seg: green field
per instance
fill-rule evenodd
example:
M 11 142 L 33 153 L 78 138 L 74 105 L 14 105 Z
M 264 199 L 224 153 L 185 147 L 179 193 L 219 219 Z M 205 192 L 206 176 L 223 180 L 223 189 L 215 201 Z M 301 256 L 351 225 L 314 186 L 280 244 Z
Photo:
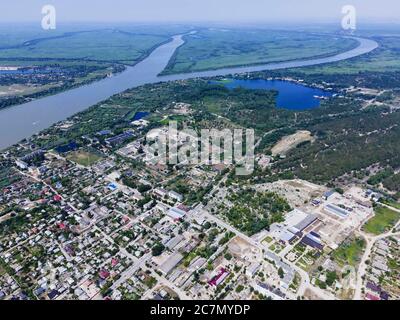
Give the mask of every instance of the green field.
M 67 159 L 80 165 L 85 166 L 90 166 L 100 160 L 102 158 L 98 155 L 87 151 L 81 150 L 73 152 L 72 152 L 68 154 Z
M 180 73 L 213 69 L 228 67 L 259 64 L 300 59 L 321 56 L 331 55 L 340 52 L 348 50 L 357 46 L 357 41 L 350 39 L 345 39 L 329 35 L 319 35 L 308 33 L 292 32 L 288 31 L 254 30 L 243 29 L 243 30 L 230 30 L 207 29 L 186 37 L 186 44 L 179 48 L 164 73 Z
M 8 65 L 13 61 L 28 61 L 27 65 L 32 65 L 32 61 L 36 60 L 35 65 L 40 64 L 40 59 L 56 61 L 63 63 L 63 59 L 82 60 L 91 60 L 132 64 L 136 63 L 142 59 L 155 47 L 170 39 L 172 35 L 188 32 L 190 27 L 179 25 L 131 25 L 127 24 L 110 26 L 99 24 L 69 24 L 57 26 L 57 30 L 46 31 L 35 25 L 24 25 L 18 26 L 0 25 L 0 65 Z M 20 65 L 24 63 L 12 63 Z
M 383 201 L 383 203 L 387 205 L 400 210 L 400 203 L 392 201 L 386 200 L 388 201 Z
M 385 207 L 377 207 L 375 210 L 375 216 L 368 221 L 364 226 L 363 229 L 369 233 L 377 235 L 381 234 L 390 230 L 397 222 L 400 218 L 400 213 L 394 211 Z
M 379 43 L 379 48 L 368 54 L 354 58 L 355 59 L 346 60 L 321 66 L 315 66 L 304 68 L 300 68 L 295 70 L 309 74 L 316 73 L 316 72 L 324 74 L 355 74 L 368 71 L 373 72 L 387 72 L 400 71 L 400 57 L 399 53 L 400 47 L 400 36 L 374 36 L 373 39 Z
M 359 263 L 362 254 L 365 247 L 365 241 L 362 239 L 353 239 L 352 241 L 344 243 L 337 249 L 333 253 L 332 255 L 336 262 L 342 266 L 346 265 L 355 266 Z
M 27 59 L 41 59 L 45 58 L 58 59 L 78 59 L 123 62 L 129 64 L 133 64 L 139 61 L 145 56 L 156 46 L 168 40 L 167 37 L 148 35 L 127 34 L 116 30 L 100 30 L 95 31 L 76 33 L 71 36 L 44 39 L 36 43 L 13 49 L 6 49 L 0 50 L 0 58 Z

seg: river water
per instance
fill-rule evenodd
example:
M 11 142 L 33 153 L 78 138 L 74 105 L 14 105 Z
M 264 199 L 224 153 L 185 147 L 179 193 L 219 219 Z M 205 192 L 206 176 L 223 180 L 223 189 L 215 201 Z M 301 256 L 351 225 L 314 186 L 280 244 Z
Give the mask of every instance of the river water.
M 356 48 L 346 52 L 329 57 L 316 59 L 309 59 L 247 67 L 227 68 L 216 70 L 164 76 L 158 76 L 165 68 L 177 48 L 184 44 L 183 35 L 178 35 L 173 37 L 169 43 L 162 45 L 156 49 L 144 60 L 133 67 L 129 67 L 123 72 L 112 77 L 54 95 L 42 98 L 20 105 L 0 110 L 0 150 L 8 147 L 23 139 L 31 136 L 59 121 L 66 119 L 76 113 L 84 110 L 95 104 L 107 99 L 111 96 L 131 88 L 146 84 L 203 77 L 223 76 L 233 74 L 269 70 L 274 70 L 322 64 L 331 62 L 335 62 L 355 57 L 370 52 L 379 46 L 375 41 L 361 38 L 353 38 L 359 41 L 360 45 Z

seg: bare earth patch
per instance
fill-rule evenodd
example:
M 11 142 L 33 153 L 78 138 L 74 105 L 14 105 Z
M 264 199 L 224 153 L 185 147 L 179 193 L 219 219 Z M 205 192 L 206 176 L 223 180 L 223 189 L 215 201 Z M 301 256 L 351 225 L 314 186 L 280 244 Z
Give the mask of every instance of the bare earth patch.
M 295 179 L 297 180 L 282 180 L 271 183 L 260 184 L 256 186 L 257 191 L 270 191 L 275 192 L 281 196 L 287 199 L 288 203 L 293 207 L 299 207 L 304 206 L 304 204 L 317 197 L 327 190 L 325 187 L 318 185 L 302 180 Z
M 283 137 L 272 149 L 271 151 L 273 156 L 280 155 L 284 155 L 289 151 L 299 145 L 300 143 L 308 141 L 314 141 L 315 139 L 316 138 L 312 137 L 311 132 L 307 131 L 297 131 L 296 133 L 288 136 Z
M 321 297 L 309 289 L 306 289 L 304 296 L 306 300 L 324 300 Z

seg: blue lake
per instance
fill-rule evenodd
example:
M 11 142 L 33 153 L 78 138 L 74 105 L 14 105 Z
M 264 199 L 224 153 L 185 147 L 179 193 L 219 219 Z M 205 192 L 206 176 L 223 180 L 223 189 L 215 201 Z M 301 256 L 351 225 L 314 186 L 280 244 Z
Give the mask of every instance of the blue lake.
M 321 98 L 330 98 L 336 93 L 323 90 L 288 81 L 276 80 L 265 80 L 261 79 L 255 80 L 239 80 L 235 79 L 233 80 L 224 82 L 212 81 L 213 84 L 223 84 L 226 88 L 232 89 L 241 87 L 246 89 L 250 89 L 273 90 L 278 91 L 277 102 L 277 107 L 292 110 L 303 110 L 312 109 L 320 106 L 320 102 Z
M 132 121 L 137 121 L 149 115 L 151 113 L 147 112 L 136 112 L 133 118 L 132 117 Z

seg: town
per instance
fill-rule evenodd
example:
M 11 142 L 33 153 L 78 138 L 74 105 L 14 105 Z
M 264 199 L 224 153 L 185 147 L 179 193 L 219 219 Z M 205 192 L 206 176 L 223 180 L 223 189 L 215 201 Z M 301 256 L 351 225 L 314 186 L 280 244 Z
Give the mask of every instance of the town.
M 296 318 L 301 314 L 299 305 L 309 309 L 303 315 L 315 315 L 315 301 L 360 302 L 378 311 L 370 301 L 400 301 L 400 35 L 395 0 L 382 0 L 377 7 L 368 0 L 345 5 L 339 1 L 256 1 L 250 4 L 237 1 L 126 1 L 57 1 L 44 5 L 28 0 L 22 8 L 16 1 L 3 0 L 0 6 L 0 272 L 0 302 L 12 305 L 12 313 L 34 310 L 13 305 L 52 306 L 58 310 L 45 312 L 53 317 L 62 312 L 59 304 L 87 304 L 104 317 L 115 317 L 124 303 L 129 309 L 129 316 L 146 318 L 220 316 L 250 317 L 258 311 L 269 317 L 275 304 L 280 316 L 292 312 Z M 357 315 L 369 313 L 368 307 L 357 308 Z M 75 305 L 67 311 L 77 315 Z M 328 310 L 343 314 L 342 308 Z
M 10 182 L 3 188 L 0 200 L 1 218 L 0 265 L 0 299 L 74 299 L 87 300 L 110 299 L 116 300 L 149 299 L 161 300 L 178 299 L 354 299 L 384 300 L 400 298 L 398 278 L 400 225 L 397 218 L 391 228 L 374 236 L 368 224 L 381 209 L 399 216 L 400 210 L 382 201 L 382 194 L 355 185 L 340 191 L 299 179 L 283 180 L 249 186 L 231 182 L 232 164 L 173 166 L 149 163 L 144 152 L 148 113 L 137 113 L 131 123 L 132 129 L 115 135 L 111 130 L 101 130 L 91 136 L 83 136 L 84 146 L 71 142 L 51 150 L 38 149 L 28 140 L 2 154 L 2 162 L 11 168 L 1 180 Z M 191 114 L 190 104 L 176 103 L 165 112 L 175 114 Z M 273 159 L 257 154 L 258 166 L 268 166 Z M 57 124 L 57 130 L 68 130 L 74 124 L 68 120 Z

